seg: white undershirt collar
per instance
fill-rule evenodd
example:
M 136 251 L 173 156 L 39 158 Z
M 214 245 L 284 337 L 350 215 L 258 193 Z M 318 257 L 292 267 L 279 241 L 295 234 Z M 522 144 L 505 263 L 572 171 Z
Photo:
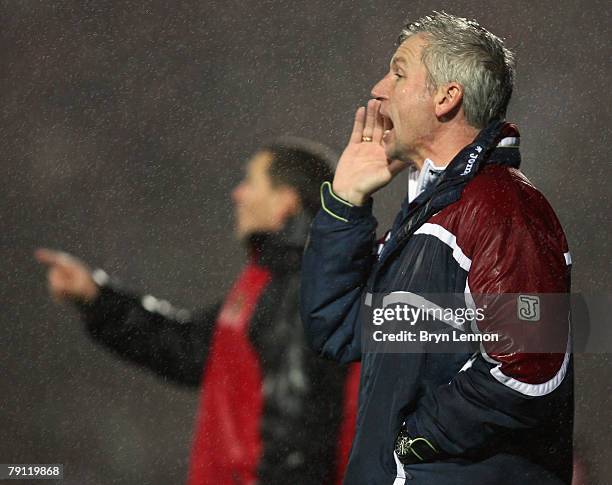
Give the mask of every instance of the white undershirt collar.
M 425 159 L 421 170 L 416 169 L 412 164 L 409 168 L 408 179 L 408 192 L 409 202 L 411 202 L 423 192 L 432 184 L 436 182 L 446 167 L 437 167 L 431 159 Z

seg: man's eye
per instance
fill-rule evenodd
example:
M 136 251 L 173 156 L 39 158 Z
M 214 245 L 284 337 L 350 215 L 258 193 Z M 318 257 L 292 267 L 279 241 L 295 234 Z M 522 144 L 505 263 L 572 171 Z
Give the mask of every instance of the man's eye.
M 404 77 L 400 74 L 396 72 L 392 74 L 394 75 L 393 76 L 397 79 Z

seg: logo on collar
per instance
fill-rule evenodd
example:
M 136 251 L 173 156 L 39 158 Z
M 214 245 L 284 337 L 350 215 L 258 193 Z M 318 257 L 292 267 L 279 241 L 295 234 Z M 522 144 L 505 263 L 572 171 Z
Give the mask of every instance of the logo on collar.
M 461 175 L 462 176 L 468 175 L 471 171 L 474 164 L 478 156 L 482 151 L 484 149 L 480 146 L 478 144 L 475 148 L 476 153 L 473 152 L 469 155 L 469 159 L 465 168 Z

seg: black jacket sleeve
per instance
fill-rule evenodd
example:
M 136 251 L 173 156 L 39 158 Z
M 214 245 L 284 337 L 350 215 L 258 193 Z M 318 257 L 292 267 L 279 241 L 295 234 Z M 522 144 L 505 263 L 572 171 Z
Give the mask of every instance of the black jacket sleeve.
M 149 295 L 141 297 L 120 289 L 117 284 L 107 283 L 100 287 L 100 293 L 97 299 L 90 304 L 76 303 L 92 338 L 128 360 L 147 367 L 163 377 L 184 385 L 199 386 L 220 303 L 193 313 L 176 309 L 164 300 L 159 300 Z

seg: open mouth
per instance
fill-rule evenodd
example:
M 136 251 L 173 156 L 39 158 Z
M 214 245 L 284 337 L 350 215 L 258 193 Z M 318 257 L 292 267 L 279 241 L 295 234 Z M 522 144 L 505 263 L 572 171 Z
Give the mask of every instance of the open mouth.
M 383 122 L 384 133 L 383 136 L 383 141 L 387 141 L 389 137 L 393 130 L 393 123 L 391 119 L 387 116 L 385 114 L 381 113 L 382 118 Z

